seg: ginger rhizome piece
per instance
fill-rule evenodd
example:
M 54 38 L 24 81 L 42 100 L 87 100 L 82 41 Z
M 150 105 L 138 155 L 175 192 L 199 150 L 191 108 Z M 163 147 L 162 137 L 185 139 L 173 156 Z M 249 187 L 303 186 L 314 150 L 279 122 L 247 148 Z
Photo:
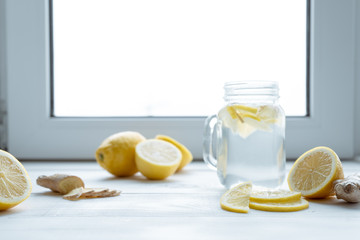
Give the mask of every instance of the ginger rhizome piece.
M 53 174 L 55 175 L 47 176 L 43 175 L 38 177 L 37 180 L 37 184 L 43 187 L 48 188 L 55 192 L 57 192 L 63 195 L 68 193 L 74 189 L 78 188 L 83 187 L 85 186 L 83 180 L 80 178 L 76 176 L 63 174 Z
M 348 177 L 334 181 L 334 188 L 338 199 L 342 199 L 348 202 L 355 203 L 360 202 L 360 173 L 356 173 L 356 174 L 348 176 Z
M 116 190 L 111 190 L 107 188 L 85 188 L 82 179 L 76 176 L 63 174 L 53 174 L 55 175 L 47 176 L 43 175 L 38 177 L 37 184 L 46 188 L 48 188 L 55 192 L 62 194 L 64 199 L 71 200 L 76 200 L 88 198 L 92 198 L 111 197 L 120 195 L 121 192 Z

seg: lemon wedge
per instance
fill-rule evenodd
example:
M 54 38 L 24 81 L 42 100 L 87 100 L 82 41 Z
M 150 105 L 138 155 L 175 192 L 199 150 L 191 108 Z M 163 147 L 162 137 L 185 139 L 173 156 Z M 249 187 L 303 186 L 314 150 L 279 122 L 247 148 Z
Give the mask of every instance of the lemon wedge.
M 32 189 L 31 181 L 25 169 L 21 163 L 12 155 L 6 151 L 0 150 L 0 210 L 5 210 L 13 207 L 19 204 L 25 200 L 29 197 Z
M 225 192 L 222 196 L 220 200 L 220 205 L 222 209 L 233 212 L 246 213 L 249 211 L 249 204 L 250 194 L 252 187 L 252 186 L 251 182 L 245 182 L 237 185 L 233 187 L 229 190 Z
M 161 180 L 166 178 L 174 173 L 177 169 L 181 162 L 182 155 L 179 149 L 174 145 L 168 142 L 162 140 L 156 139 L 150 139 L 139 143 L 136 147 L 135 152 L 135 159 L 136 165 L 138 169 L 143 175 L 149 179 L 156 180 Z
M 310 198 L 324 198 L 335 194 L 333 187 L 333 181 L 344 178 L 344 175 L 342 165 L 336 153 L 331 149 L 327 147 L 316 147 L 302 154 L 295 162 L 290 171 L 287 179 L 290 190 L 301 192 L 302 196 Z

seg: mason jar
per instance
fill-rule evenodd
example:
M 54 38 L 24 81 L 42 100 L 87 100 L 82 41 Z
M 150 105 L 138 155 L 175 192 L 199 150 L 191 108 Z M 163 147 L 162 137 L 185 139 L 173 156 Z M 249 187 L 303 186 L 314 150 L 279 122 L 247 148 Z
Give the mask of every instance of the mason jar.
M 224 88 L 225 92 L 224 96 L 225 104 L 216 115 L 208 117 L 205 122 L 203 146 L 203 158 L 209 167 L 217 170 L 218 177 L 221 183 L 228 188 L 240 182 L 251 181 L 254 185 L 273 188 L 280 187 L 283 183 L 285 176 L 285 164 L 286 160 L 285 151 L 285 114 L 279 103 L 279 88 L 277 82 L 263 81 L 241 81 L 225 83 Z

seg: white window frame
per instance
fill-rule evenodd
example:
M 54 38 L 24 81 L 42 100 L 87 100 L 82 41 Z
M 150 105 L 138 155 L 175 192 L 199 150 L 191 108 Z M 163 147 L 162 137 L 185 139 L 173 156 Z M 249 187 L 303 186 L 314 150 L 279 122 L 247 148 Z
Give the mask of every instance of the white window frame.
M 5 81 L 7 88 L 7 146 L 9 151 L 20 159 L 94 159 L 94 152 L 103 139 L 116 132 L 130 130 L 141 132 L 146 138 L 151 138 L 160 133 L 174 137 L 190 148 L 195 158 L 202 159 L 202 139 L 204 118 L 50 118 L 50 90 L 49 17 L 47 0 L 5 0 L 5 6 L 0 14 L 6 14 L 5 30 L 5 42 L 0 45 L 5 51 Z M 324 145 L 331 147 L 343 158 L 352 158 L 354 154 L 354 117 L 355 71 L 356 0 L 317 0 L 311 2 L 311 8 L 310 93 L 310 117 L 295 117 L 287 118 L 286 141 L 287 158 L 295 158 L 305 151 L 315 146 Z

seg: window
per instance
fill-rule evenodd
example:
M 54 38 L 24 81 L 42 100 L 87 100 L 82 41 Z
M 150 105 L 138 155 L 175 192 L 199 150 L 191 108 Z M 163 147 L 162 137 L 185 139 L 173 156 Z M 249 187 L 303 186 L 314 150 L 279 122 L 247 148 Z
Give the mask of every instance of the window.
M 16 157 L 31 159 L 92 159 L 95 150 L 102 140 L 109 135 L 118 131 L 135 130 L 150 138 L 159 133 L 170 135 L 179 140 L 189 147 L 196 158 L 202 158 L 202 136 L 204 117 L 188 118 L 171 118 L 167 117 L 155 118 L 116 117 L 108 118 L 103 117 L 89 118 L 61 117 L 57 118 L 51 117 L 50 67 L 49 24 L 49 1 L 32 1 L 20 0 L 18 1 L 6 1 L 6 42 L 1 46 L 5 49 L 6 63 L 6 77 L 8 89 L 7 107 L 8 113 L 8 148 Z M 319 1 L 311 1 L 310 77 L 309 88 L 309 116 L 288 118 L 287 123 L 286 148 L 288 158 L 295 158 L 309 148 L 320 145 L 326 145 L 331 147 L 342 157 L 352 157 L 354 153 L 354 80 L 355 66 L 354 62 L 355 36 L 355 1 Z
M 257 0 L 253 1 L 235 0 L 220 1 L 216 0 L 138 0 L 134 1 L 110 0 L 53 0 L 50 11 L 52 22 L 54 101 L 53 116 L 79 116 L 205 116 L 213 114 L 222 105 L 223 87 L 224 82 L 234 80 L 279 80 L 281 95 L 280 101 L 288 116 L 307 116 L 306 93 L 306 52 L 307 0 L 290 1 L 286 0 Z

